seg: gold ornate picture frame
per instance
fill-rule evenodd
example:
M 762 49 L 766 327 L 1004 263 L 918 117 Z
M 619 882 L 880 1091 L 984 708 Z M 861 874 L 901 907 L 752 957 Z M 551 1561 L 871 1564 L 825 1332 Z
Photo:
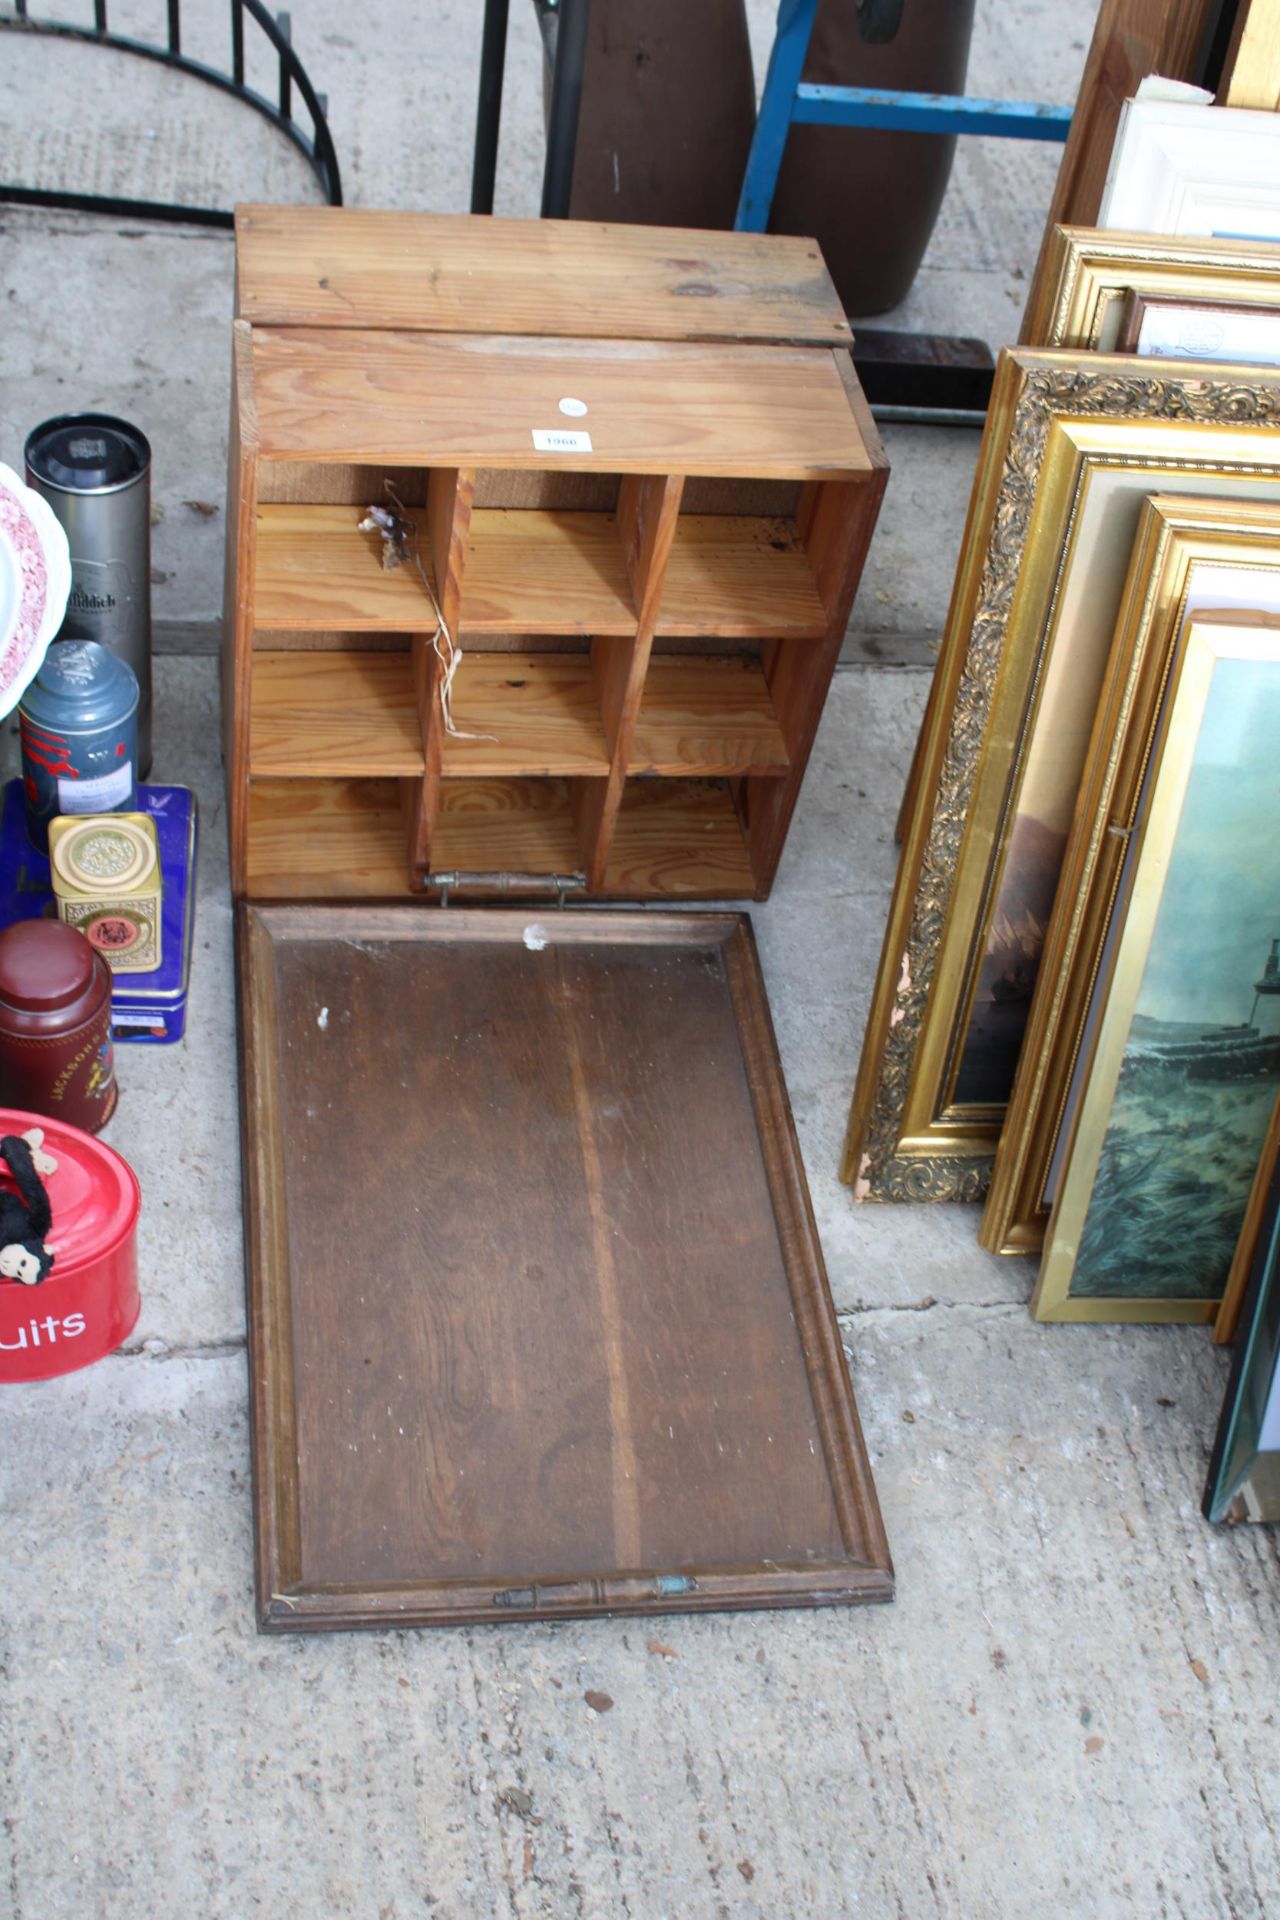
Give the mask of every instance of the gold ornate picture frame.
M 1266 504 L 1154 495 L 1143 510 L 1078 803 L 1032 1000 L 1023 1045 L 978 1238 L 989 1251 L 1008 1254 L 1039 1254 L 1050 1214 L 1043 1198 L 1111 920 L 1128 838 L 1134 828 L 1162 698 L 1189 616 L 1212 609 L 1256 608 L 1280 615 L 1280 502 Z
M 1129 844 L 1120 888 L 1125 902 L 1100 966 L 1069 1111 L 1051 1171 L 1052 1210 L 1031 1311 L 1038 1320 L 1203 1323 L 1216 1319 L 1280 1080 L 1280 972 L 1266 962 L 1280 948 L 1280 839 L 1273 827 L 1280 796 L 1280 619 L 1246 611 L 1193 617 L 1173 664 L 1144 786 L 1141 817 Z
M 1013 1078 L 1012 1061 L 998 1097 L 970 1098 L 960 1079 L 974 1006 L 993 1007 L 990 940 L 1020 805 L 1036 754 L 1048 760 L 1067 819 L 1053 830 L 1060 865 L 1142 505 L 1149 494 L 1193 486 L 1203 494 L 1280 499 L 1280 372 L 1135 361 L 1129 357 L 1016 349 L 1000 358 L 947 626 L 921 741 L 916 784 L 856 1082 L 841 1170 L 860 1200 L 978 1200 L 984 1194 Z
M 1280 304 L 1280 247 L 1272 243 L 1195 238 L 1058 225 L 1047 242 L 1046 266 L 1023 331 L 1026 345 L 1112 351 L 1119 345 L 1125 296 L 1129 293 L 1152 299 L 1210 302 L 1230 307 L 1274 307 Z

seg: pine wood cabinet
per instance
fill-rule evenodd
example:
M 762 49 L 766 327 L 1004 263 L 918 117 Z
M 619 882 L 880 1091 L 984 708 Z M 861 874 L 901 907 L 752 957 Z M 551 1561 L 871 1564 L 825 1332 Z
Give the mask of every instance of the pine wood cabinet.
M 234 891 L 246 898 L 405 898 L 449 889 L 477 899 L 563 887 L 601 898 L 764 898 L 771 886 L 873 529 L 888 469 L 851 365 L 849 328 L 813 242 L 789 238 L 308 208 L 240 208 L 223 688 Z M 360 531 L 361 512 L 391 488 L 412 516 L 420 565 L 383 570 L 379 536 Z M 463 655 L 445 728 L 436 648 L 437 606 Z

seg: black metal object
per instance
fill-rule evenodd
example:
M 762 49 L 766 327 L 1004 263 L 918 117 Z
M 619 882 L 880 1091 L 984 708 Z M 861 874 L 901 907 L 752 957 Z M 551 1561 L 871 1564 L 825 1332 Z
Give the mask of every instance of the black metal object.
M 552 83 L 541 205 L 542 217 L 564 218 L 568 216 L 588 32 L 591 0 L 535 0 L 548 45 L 552 50 Z M 473 168 L 471 213 L 492 214 L 509 8 L 509 0 L 486 0 Z
M 911 333 L 857 326 L 854 336 L 853 359 L 869 406 L 879 421 L 944 425 L 981 425 L 989 404 L 994 374 L 994 361 L 988 345 L 978 338 Z
M 546 140 L 546 154 L 540 212 L 543 218 L 566 218 L 569 212 L 591 0 L 560 0 L 550 107 Z
M 289 14 L 270 15 L 262 0 L 229 0 L 232 49 L 230 73 L 182 53 L 180 0 L 166 0 L 167 35 L 164 43 L 152 43 L 109 31 L 107 0 L 93 0 L 93 26 L 30 16 L 27 0 L 14 0 L 16 13 L 0 17 L 0 29 L 77 40 L 154 60 L 215 86 L 250 105 L 291 140 L 308 161 L 330 205 L 342 205 L 340 172 L 326 114 L 326 97 L 317 93 L 292 47 Z M 36 189 L 0 182 L 0 201 L 227 228 L 233 224 L 233 211 L 78 192 L 72 189 Z M 247 84 L 245 78 L 245 17 L 265 35 L 278 60 L 278 101 L 273 101 Z M 310 135 L 293 115 L 293 95 L 295 87 L 311 121 Z
M 474 213 L 492 213 L 510 0 L 488 0 L 484 18 L 470 210 Z
M 1217 94 L 1221 84 L 1226 61 L 1237 22 L 1240 0 L 1218 0 L 1209 9 L 1197 58 L 1197 83 Z
M 856 10 L 859 35 L 864 42 L 870 44 L 887 44 L 895 38 L 901 25 L 905 0 L 857 0 Z

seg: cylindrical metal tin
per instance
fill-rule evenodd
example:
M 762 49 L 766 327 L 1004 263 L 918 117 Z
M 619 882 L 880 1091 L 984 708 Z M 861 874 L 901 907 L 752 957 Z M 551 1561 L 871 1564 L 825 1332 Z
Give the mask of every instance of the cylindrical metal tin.
M 111 1016 L 112 975 L 106 963 L 79 931 L 53 919 L 20 921 L 0 932 L 0 1102 L 38 1113 L 44 1113 L 90 1132 L 98 1132 L 110 1118 L 117 1100 Z
M 49 821 L 57 815 L 136 811 L 138 776 L 138 684 L 128 664 L 97 642 L 55 641 L 18 706 L 28 835 L 35 847 L 47 852 Z
M 145 434 L 127 422 L 103 413 L 77 413 L 54 417 L 33 430 L 25 445 L 27 482 L 47 500 L 66 531 L 71 555 L 72 586 L 59 638 L 91 640 L 108 647 L 130 665 L 139 683 L 139 778 L 146 779 L 151 761 L 150 448 Z
M 137 1224 L 142 1196 L 135 1174 L 119 1154 L 77 1128 L 35 1113 L 0 1109 L 0 1134 L 24 1135 L 34 1126 L 44 1131 L 43 1148 L 57 1163 L 54 1172 L 44 1176 L 53 1222 L 46 1244 L 54 1261 L 46 1280 L 33 1288 L 0 1279 L 0 1384 L 47 1379 L 85 1367 L 117 1348 L 135 1327 L 140 1309 L 137 1254 Z M 13 1185 L 0 1171 L 0 1182 Z

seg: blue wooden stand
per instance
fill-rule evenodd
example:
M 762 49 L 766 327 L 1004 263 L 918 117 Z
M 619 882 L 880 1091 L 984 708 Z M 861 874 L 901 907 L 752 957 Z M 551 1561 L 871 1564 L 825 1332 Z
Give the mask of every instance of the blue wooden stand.
M 779 0 L 776 33 L 735 222 L 737 230 L 762 231 L 766 228 L 788 133 L 794 123 L 954 135 L 966 134 L 1066 142 L 1073 108 L 956 96 L 815 85 L 801 79 L 819 0 Z
M 775 38 L 735 221 L 736 230 L 761 232 L 766 229 L 788 135 L 793 124 L 872 128 L 927 134 L 991 136 L 1065 142 L 1073 108 L 959 96 L 816 85 L 801 80 L 819 0 L 780 0 Z M 993 362 L 981 342 L 956 338 L 862 330 L 855 344 L 855 362 L 877 419 L 964 425 L 981 425 L 990 388 Z

